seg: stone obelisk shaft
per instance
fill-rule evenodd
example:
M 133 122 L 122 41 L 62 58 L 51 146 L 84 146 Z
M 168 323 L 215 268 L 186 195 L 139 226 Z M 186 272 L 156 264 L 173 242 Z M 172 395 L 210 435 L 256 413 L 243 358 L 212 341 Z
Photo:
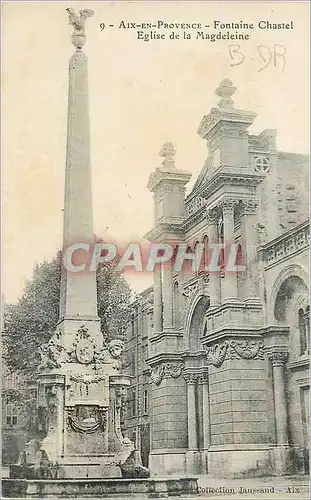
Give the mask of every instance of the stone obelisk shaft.
M 72 56 L 69 63 L 69 82 L 68 105 L 66 173 L 65 182 L 64 225 L 63 234 L 63 253 L 73 244 L 89 244 L 91 248 L 94 244 L 92 205 L 90 142 L 89 108 L 88 87 L 88 61 L 86 56 L 81 50 L 77 50 Z M 79 273 L 68 271 L 63 264 L 62 271 L 60 302 L 60 315 L 59 324 L 64 335 L 73 333 L 82 323 L 92 331 L 94 337 L 99 336 L 99 320 L 97 310 L 97 298 L 96 273 L 87 269 Z M 76 251 L 73 255 L 73 263 L 76 256 L 80 258 L 79 264 L 86 262 L 88 254 L 84 251 Z

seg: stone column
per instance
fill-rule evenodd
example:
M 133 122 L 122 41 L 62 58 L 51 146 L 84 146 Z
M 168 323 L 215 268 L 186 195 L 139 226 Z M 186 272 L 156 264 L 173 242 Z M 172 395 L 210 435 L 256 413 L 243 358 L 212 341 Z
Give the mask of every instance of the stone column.
M 161 273 L 161 269 L 160 265 L 157 265 L 154 270 L 154 292 L 153 296 L 154 304 L 154 325 L 153 329 L 154 333 L 160 333 L 162 330 L 162 294 Z
M 223 300 L 237 300 L 237 279 L 236 272 L 227 271 L 227 264 L 229 253 L 232 249 L 232 244 L 236 243 L 235 242 L 234 223 L 234 210 L 235 200 L 224 200 L 221 204 L 222 210 L 223 212 L 224 230 L 225 258 L 225 277 L 222 281 L 222 294 Z
M 242 244 L 242 252 L 244 256 L 246 269 L 245 278 L 243 282 L 244 294 L 245 299 L 258 297 L 258 266 L 257 259 L 256 236 L 256 212 L 257 202 L 254 200 L 245 200 L 243 203 L 243 213 L 241 222 Z
M 197 374 L 189 373 L 185 373 L 184 376 L 187 383 L 187 409 L 188 415 L 187 419 L 188 425 L 188 451 L 196 451 L 198 448 L 197 438 L 196 405 L 196 386 Z
M 288 356 L 288 353 L 284 351 L 274 350 L 268 351 L 268 356 L 272 362 L 273 370 L 273 380 L 274 392 L 275 412 L 276 430 L 277 442 L 278 445 L 288 445 L 288 430 L 287 419 L 286 396 L 285 387 L 284 370 L 284 366 Z
M 198 383 L 202 386 L 202 410 L 203 414 L 202 418 L 203 422 L 203 448 L 204 450 L 208 449 L 211 443 L 210 420 L 210 406 L 209 395 L 208 376 L 207 372 L 199 375 Z
M 172 280 L 172 270 L 171 261 L 162 264 L 162 285 L 163 307 L 163 330 L 173 330 L 174 326 L 173 325 L 173 303 Z
M 210 302 L 210 306 L 215 306 L 220 304 L 221 298 L 220 272 L 209 269 L 209 280 Z M 208 244 L 215 244 L 219 243 L 218 230 L 217 224 L 218 222 L 218 217 L 217 212 L 213 211 L 208 211 L 207 215 L 208 235 Z M 208 264 L 210 267 L 210 262 Z

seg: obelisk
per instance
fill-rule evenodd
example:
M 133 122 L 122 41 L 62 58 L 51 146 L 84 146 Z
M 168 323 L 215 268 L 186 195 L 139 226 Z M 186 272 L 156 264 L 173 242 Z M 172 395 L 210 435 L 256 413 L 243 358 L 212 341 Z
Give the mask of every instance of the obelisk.
M 80 16 L 76 15 L 72 8 L 68 8 L 69 21 L 73 26 L 72 42 L 76 49 L 69 62 L 68 118 L 67 123 L 67 149 L 65 183 L 63 242 L 63 257 L 72 245 L 80 246 L 86 244 L 92 248 L 94 243 L 92 204 L 90 137 L 88 82 L 88 60 L 86 55 L 82 52 L 82 48 L 86 41 L 85 24 L 87 17 L 93 16 L 93 12 L 87 9 L 80 11 Z M 60 300 L 60 312 L 58 326 L 61 333 L 62 343 L 66 347 L 72 343 L 72 337 L 83 323 L 90 333 L 97 345 L 102 343 L 102 337 L 100 331 L 100 321 L 97 310 L 97 298 L 96 273 L 91 271 L 86 267 L 85 271 L 76 272 L 69 270 L 63 261 L 62 270 Z M 91 254 L 81 248 L 72 253 L 72 265 L 85 264 Z

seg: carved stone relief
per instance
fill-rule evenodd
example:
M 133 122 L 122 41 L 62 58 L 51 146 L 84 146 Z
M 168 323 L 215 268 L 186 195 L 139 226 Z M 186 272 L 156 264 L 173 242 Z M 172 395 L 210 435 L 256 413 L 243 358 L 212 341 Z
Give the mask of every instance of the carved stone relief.
M 172 378 L 178 378 L 182 374 L 183 368 L 184 367 L 183 363 L 176 363 L 172 362 L 170 363 L 163 363 L 152 369 L 150 374 L 152 382 L 156 384 L 156 385 L 160 385 L 163 379 L 171 377 Z
M 264 353 L 263 348 L 264 344 L 262 341 L 248 340 L 232 340 L 230 341 L 225 341 L 219 344 L 216 344 L 206 349 L 208 363 L 216 367 L 220 367 L 225 360 L 242 359 L 257 359 L 264 360 Z

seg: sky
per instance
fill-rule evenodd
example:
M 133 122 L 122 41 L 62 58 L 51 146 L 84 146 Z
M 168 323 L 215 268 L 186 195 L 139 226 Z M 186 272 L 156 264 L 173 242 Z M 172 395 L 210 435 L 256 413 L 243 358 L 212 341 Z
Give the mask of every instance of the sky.
M 159 152 L 164 142 L 172 141 L 176 148 L 176 167 L 193 173 L 188 188 L 189 192 L 206 159 L 206 144 L 196 133 L 201 120 L 220 99 L 213 93 L 223 78 L 230 78 L 237 89 L 234 99 L 236 108 L 255 111 L 258 116 L 251 128 L 250 133 L 259 133 L 266 128 L 277 129 L 277 146 L 279 150 L 301 153 L 308 153 L 308 137 L 309 103 L 308 2 L 167 2 L 35 2 L 2 2 L 2 194 L 2 291 L 7 302 L 15 302 L 22 293 L 26 280 L 30 278 L 35 264 L 52 258 L 61 246 L 66 143 L 68 61 L 74 50 L 66 8 L 71 5 L 76 9 L 86 8 L 95 10 L 95 16 L 87 20 L 87 41 L 84 50 L 89 60 L 89 86 L 91 130 L 94 229 L 98 236 L 125 244 L 140 240 L 153 225 L 153 198 L 147 187 L 149 175 L 161 164 Z M 181 35 L 179 39 L 168 39 L 172 29 L 157 32 L 166 34 L 166 38 L 147 42 L 137 39 L 137 29 L 119 28 L 122 20 L 126 22 L 193 22 L 211 25 L 215 19 L 225 23 L 242 21 L 255 23 L 250 40 L 235 42 L 196 39 L 196 31 L 211 31 L 207 29 L 187 31 L 193 36 L 190 40 L 183 38 L 183 30 L 175 31 Z M 294 21 L 294 30 L 260 31 L 256 23 L 262 19 L 277 23 Z M 137 292 L 151 284 L 152 276 L 129 276 L 130 283 Z M 243 64 L 233 65 L 228 45 L 238 43 L 244 58 Z M 284 71 L 281 58 L 273 56 L 275 44 L 277 51 L 286 51 Z M 265 69 L 263 57 L 272 61 Z M 105 23 L 106 28 L 101 30 L 100 23 Z

